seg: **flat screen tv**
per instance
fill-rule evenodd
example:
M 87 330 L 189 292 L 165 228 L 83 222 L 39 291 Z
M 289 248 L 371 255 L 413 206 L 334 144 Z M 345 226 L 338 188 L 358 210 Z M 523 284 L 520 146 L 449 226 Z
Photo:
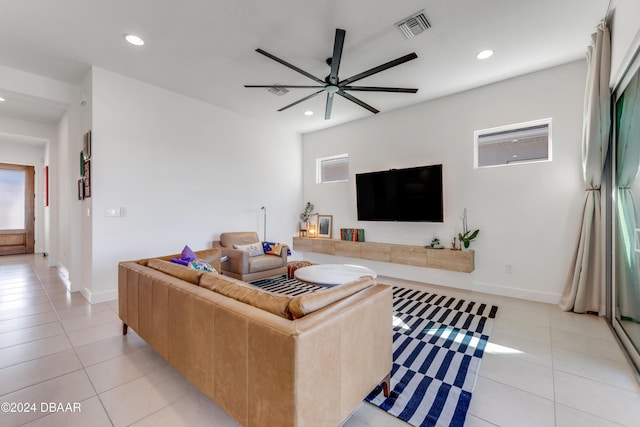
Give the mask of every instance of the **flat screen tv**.
M 388 221 L 411 222 L 443 222 L 443 195 L 442 164 L 418 167 L 356 174 L 357 212 L 359 221 Z

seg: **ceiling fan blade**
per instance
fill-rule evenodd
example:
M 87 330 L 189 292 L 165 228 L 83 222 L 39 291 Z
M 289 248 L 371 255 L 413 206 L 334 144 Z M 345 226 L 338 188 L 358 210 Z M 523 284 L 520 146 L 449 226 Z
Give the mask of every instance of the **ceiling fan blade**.
M 280 63 L 285 66 L 323 85 L 326 83 L 320 79 L 301 69 L 263 50 L 259 48 L 255 51 L 275 61 Z
M 324 92 L 324 89 L 321 90 L 316 92 L 303 98 L 296 101 L 278 110 L 280 112 L 298 104 L 314 97 L 318 95 L 323 92 Z
M 376 114 L 380 111 L 373 107 L 345 92 L 341 90 L 335 93 L 349 100 L 366 109 L 375 114 Z
M 331 60 L 331 69 L 329 79 L 330 84 L 335 85 L 338 83 L 338 73 L 340 65 L 346 31 L 341 29 L 336 29 L 334 44 L 333 54 Z
M 361 86 L 342 86 L 340 90 L 363 91 L 386 92 L 410 93 L 416 93 L 419 89 L 409 88 L 399 88 L 383 87 Z
M 339 85 L 341 88 L 349 84 L 367 77 L 385 70 L 396 66 L 417 58 L 417 54 L 413 52 L 409 54 L 363 72 L 346 79 L 340 82 Z
M 263 88 L 280 87 L 285 88 L 302 89 L 323 88 L 324 88 L 324 86 L 316 85 L 288 85 L 273 84 L 269 85 L 244 85 L 245 88 Z
M 334 93 L 328 92 L 327 93 L 327 97 L 325 113 L 325 120 L 329 120 L 331 116 L 332 107 L 334 95 Z

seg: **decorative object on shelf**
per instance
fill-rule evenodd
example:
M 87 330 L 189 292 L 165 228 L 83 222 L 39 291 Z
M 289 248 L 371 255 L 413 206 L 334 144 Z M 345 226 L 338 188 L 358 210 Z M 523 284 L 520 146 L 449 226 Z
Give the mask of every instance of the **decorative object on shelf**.
M 467 220 L 467 212 L 466 207 L 461 217 L 463 225 L 463 232 L 458 234 L 458 238 L 461 245 L 461 249 L 465 251 L 469 250 L 470 242 L 476 238 L 479 233 L 479 229 L 472 231 L 468 229 Z
M 314 215 L 314 205 L 309 202 L 307 202 L 305 207 L 303 211 L 300 215 L 299 234 L 300 237 L 308 237 L 308 231 L 310 218 Z
M 324 215 L 318 214 L 317 225 L 317 237 L 322 238 L 332 238 L 332 215 Z
M 434 233 L 434 235 L 430 244 L 430 246 L 431 248 L 440 249 L 444 248 L 443 244 L 442 246 L 440 240 Z
M 340 236 L 341 240 L 350 241 L 364 242 L 365 238 L 364 234 L 365 230 L 357 228 L 340 228 Z
M 308 226 L 308 237 L 313 238 L 317 237 L 317 226 L 318 225 L 309 223 Z

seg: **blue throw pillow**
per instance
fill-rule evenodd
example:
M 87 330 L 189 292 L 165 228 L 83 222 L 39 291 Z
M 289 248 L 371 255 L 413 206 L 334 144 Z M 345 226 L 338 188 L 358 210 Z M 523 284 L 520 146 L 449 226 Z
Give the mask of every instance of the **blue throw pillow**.
M 280 246 L 283 246 L 283 244 L 272 242 L 266 242 L 268 241 L 262 242 L 264 253 L 266 254 L 272 252 L 273 248 L 276 248 Z M 287 255 L 291 257 L 291 250 L 290 250 L 287 245 Z

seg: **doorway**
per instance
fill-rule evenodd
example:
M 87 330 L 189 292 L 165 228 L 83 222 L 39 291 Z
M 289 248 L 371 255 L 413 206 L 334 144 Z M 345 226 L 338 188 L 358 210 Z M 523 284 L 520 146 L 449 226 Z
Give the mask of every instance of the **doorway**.
M 34 202 L 34 178 L 35 172 L 33 166 L 16 165 L 0 163 L 0 255 L 26 254 L 34 253 L 34 229 L 35 225 Z

